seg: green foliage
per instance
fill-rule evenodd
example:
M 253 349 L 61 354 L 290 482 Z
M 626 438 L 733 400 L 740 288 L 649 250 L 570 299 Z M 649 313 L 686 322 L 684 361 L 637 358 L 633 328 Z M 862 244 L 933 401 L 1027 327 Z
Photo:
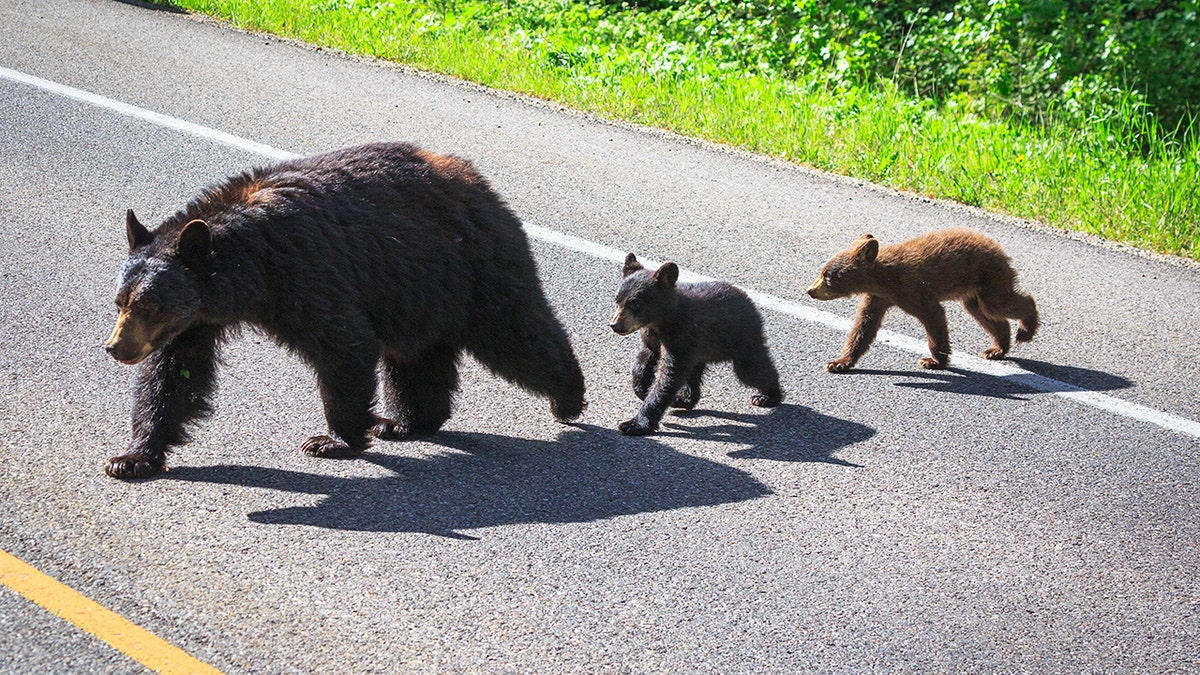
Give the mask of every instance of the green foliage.
M 888 3 L 847 0 L 641 0 L 621 3 L 596 0 L 168 0 L 173 4 L 222 16 L 243 26 L 388 59 L 550 99 L 604 115 L 730 144 L 897 187 L 1121 240 L 1157 250 L 1200 258 L 1200 128 L 1179 124 L 1197 109 L 1196 0 L 1160 3 L 1074 3 L 1063 0 L 974 0 Z

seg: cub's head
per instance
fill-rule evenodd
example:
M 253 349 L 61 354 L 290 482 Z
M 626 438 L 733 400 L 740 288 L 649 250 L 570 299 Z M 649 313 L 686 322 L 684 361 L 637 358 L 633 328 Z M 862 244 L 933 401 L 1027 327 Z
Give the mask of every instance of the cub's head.
M 828 300 L 855 295 L 863 290 L 863 282 L 868 278 L 879 251 L 879 242 L 870 234 L 862 234 L 851 246 L 832 257 L 822 268 L 817 278 L 807 290 L 808 295 L 819 300 Z
M 628 253 L 622 271 L 623 279 L 615 299 L 617 308 L 610 325 L 613 331 L 621 335 L 627 335 L 662 319 L 672 311 L 676 302 L 676 284 L 679 273 L 679 267 L 673 262 L 665 263 L 653 272 L 645 269 L 632 253 Z
M 200 220 L 190 221 L 176 233 L 146 230 L 130 209 L 127 213 L 126 231 L 131 251 L 117 282 L 116 303 L 118 314 L 115 326 L 104 346 L 107 352 L 122 363 L 136 364 L 176 337 L 193 322 L 200 307 L 200 293 L 196 280 L 197 271 L 205 267 L 211 248 L 210 230 L 207 224 Z

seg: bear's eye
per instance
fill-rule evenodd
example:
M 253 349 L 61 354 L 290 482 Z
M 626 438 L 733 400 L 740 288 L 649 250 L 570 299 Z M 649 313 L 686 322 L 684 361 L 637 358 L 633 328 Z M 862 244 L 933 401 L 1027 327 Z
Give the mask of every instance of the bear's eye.
M 641 308 L 642 304 L 641 299 L 636 299 L 629 300 L 626 304 L 626 308 L 631 311 L 636 312 Z

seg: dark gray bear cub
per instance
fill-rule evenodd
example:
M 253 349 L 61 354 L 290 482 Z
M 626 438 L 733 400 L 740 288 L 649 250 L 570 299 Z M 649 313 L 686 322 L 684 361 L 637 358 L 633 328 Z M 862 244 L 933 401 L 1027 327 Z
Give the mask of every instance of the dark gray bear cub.
M 765 343 L 761 317 L 753 303 L 743 291 L 726 282 L 678 283 L 679 268 L 674 262 L 667 262 L 654 272 L 646 270 L 631 252 L 625 259 L 622 282 L 616 297 L 617 310 L 609 327 L 619 335 L 628 335 L 640 329 L 643 345 L 636 358 L 632 374 L 633 391 L 644 403 L 636 416 L 617 427 L 625 435 L 645 435 L 655 431 L 668 407 L 691 409 L 700 401 L 702 377 L 708 364 L 731 361 L 738 380 L 760 392 L 751 398 L 751 404 L 762 407 L 774 407 L 783 401 L 784 394 L 780 387 L 778 375 Z

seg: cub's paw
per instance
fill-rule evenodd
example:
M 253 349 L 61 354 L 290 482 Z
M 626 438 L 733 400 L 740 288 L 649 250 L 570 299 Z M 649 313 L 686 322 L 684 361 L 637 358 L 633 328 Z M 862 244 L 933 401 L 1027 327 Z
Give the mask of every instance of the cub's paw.
M 840 373 L 849 371 L 853 367 L 854 363 L 850 358 L 840 358 L 839 359 L 828 362 L 825 366 L 826 371 L 833 373 Z
M 157 475 L 163 471 L 164 465 L 163 460 L 155 461 L 142 455 L 130 454 L 111 458 L 105 468 L 106 473 L 111 477 L 125 480 L 150 478 Z
M 646 424 L 635 418 L 630 420 L 623 422 L 618 425 L 618 429 L 622 434 L 630 436 L 636 436 L 652 434 L 656 429 L 651 425 Z
M 1034 330 L 1032 330 L 1023 324 L 1021 324 L 1016 332 L 1015 339 L 1019 342 L 1028 342 L 1032 340 L 1034 336 Z
M 326 435 L 312 436 L 304 442 L 301 449 L 306 455 L 323 458 L 351 458 L 359 456 L 363 452 L 362 448 L 355 449 L 345 442 L 339 439 Z
M 919 366 L 925 369 L 940 370 L 947 368 L 948 364 L 948 360 L 939 360 L 931 357 L 919 359 Z
M 783 399 L 782 395 L 776 396 L 770 396 L 763 394 L 752 395 L 750 400 L 753 406 L 768 408 L 777 406 L 781 403 Z
M 1000 360 L 1005 358 L 1007 351 L 994 346 L 980 352 L 980 356 L 985 359 L 992 360 Z
M 693 395 L 691 391 L 687 390 L 677 395 L 670 405 L 671 408 L 690 410 L 694 408 L 699 401 L 699 397 Z

